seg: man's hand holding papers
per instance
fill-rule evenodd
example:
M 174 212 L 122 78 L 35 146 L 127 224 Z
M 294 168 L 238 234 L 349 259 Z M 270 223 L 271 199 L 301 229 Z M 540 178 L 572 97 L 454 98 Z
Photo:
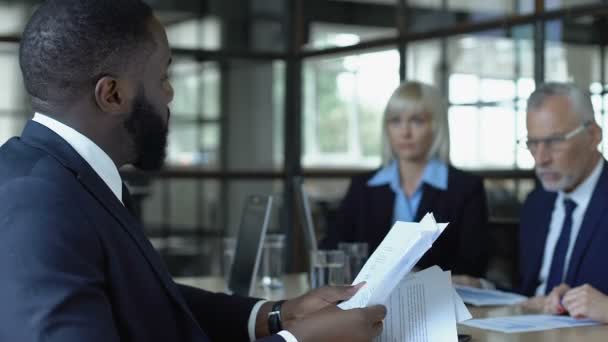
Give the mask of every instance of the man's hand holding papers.
M 470 313 L 452 286 L 450 272 L 444 272 L 437 266 L 415 273 L 409 273 L 412 269 L 445 229 L 447 224 L 437 224 L 432 214 L 427 214 L 420 223 L 396 222 L 378 248 L 374 252 L 355 279 L 355 284 L 365 281 L 366 285 L 351 299 L 338 305 L 343 309 L 355 309 L 377 304 L 386 304 L 388 311 L 382 334 L 375 340 L 379 342 L 391 341 L 426 342 L 432 341 L 458 342 L 456 323 L 471 318 Z
M 372 254 L 356 278 L 353 283 L 366 282 L 366 286 L 359 291 L 351 299 L 340 304 L 339 308 L 346 309 L 359 308 L 377 304 L 385 304 L 388 298 L 401 281 L 430 247 L 433 243 L 446 228 L 447 223 L 437 224 L 432 214 L 426 214 L 420 223 L 410 222 L 396 222 L 379 246 Z

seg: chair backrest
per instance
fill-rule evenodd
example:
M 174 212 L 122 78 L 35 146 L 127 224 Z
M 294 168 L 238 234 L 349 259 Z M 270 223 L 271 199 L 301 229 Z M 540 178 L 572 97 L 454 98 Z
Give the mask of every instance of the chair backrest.
M 237 237 L 234 259 L 231 269 L 228 281 L 228 290 L 233 293 L 245 296 L 253 296 L 257 280 L 257 274 L 270 217 L 272 206 L 272 196 L 252 195 L 247 198 L 242 213 L 239 231 Z

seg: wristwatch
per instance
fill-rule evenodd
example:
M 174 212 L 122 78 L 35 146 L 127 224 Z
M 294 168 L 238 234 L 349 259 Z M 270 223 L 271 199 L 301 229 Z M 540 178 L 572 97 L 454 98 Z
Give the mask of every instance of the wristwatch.
M 285 300 L 281 300 L 274 303 L 271 310 L 268 314 L 268 326 L 270 334 L 276 334 L 282 330 L 281 313 L 281 307 Z

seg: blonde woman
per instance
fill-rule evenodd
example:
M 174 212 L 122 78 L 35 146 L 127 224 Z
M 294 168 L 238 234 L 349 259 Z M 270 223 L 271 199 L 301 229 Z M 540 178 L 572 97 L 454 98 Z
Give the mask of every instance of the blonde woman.
M 407 82 L 400 85 L 391 96 L 385 110 L 383 122 L 384 164 L 380 169 L 366 175 L 354 177 L 337 213 L 335 224 L 331 227 L 321 245 L 325 248 L 333 248 L 340 242 L 360 241 L 369 243 L 370 253 L 375 250 L 395 221 L 418 221 L 428 212 L 432 212 L 439 222 L 449 222 L 448 228 L 419 262 L 417 266 L 421 268 L 436 265 L 455 273 L 482 276 L 485 272 L 487 262 L 486 251 L 486 233 L 487 211 L 484 187 L 480 178 L 457 169 L 449 165 L 449 129 L 445 101 L 435 87 L 419 82 Z

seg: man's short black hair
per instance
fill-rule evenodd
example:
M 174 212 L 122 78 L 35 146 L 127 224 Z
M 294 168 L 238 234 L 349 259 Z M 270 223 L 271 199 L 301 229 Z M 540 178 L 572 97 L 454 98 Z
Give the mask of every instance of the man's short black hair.
M 151 7 L 140 0 L 45 0 L 32 16 L 23 33 L 20 48 L 20 64 L 26 89 L 36 102 L 41 101 L 48 104 L 56 104 L 69 101 L 87 91 L 91 91 L 99 78 L 105 75 L 118 75 L 126 70 L 147 45 L 153 43 L 148 24 L 153 14 Z

